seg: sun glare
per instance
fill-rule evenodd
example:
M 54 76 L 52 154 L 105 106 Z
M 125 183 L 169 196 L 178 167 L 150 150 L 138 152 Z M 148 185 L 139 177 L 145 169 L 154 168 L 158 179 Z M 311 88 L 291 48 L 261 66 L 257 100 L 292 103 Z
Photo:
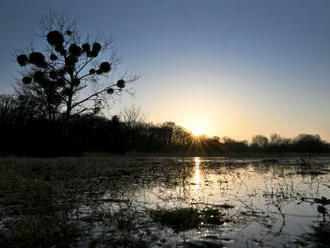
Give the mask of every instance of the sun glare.
M 202 127 L 198 126 L 194 126 L 190 128 L 190 132 L 191 131 L 193 135 L 198 136 L 202 134 L 203 134 L 204 130 Z

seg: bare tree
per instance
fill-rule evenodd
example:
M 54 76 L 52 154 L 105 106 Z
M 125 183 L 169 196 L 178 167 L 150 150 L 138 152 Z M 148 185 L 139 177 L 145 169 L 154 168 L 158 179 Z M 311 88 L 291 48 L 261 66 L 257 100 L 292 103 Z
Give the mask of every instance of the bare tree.
M 5 94 L 1 94 L 0 97 L 0 125 L 7 124 L 12 124 L 15 118 L 16 114 L 16 102 L 13 96 Z
M 253 136 L 251 145 L 254 146 L 261 148 L 266 148 L 268 145 L 268 138 L 262 135 L 256 135 L 254 136 Z
M 77 30 L 76 21 L 66 15 L 60 16 L 50 12 L 48 15 L 41 17 L 39 24 L 39 32 L 38 36 L 46 41 L 46 46 L 37 50 L 31 48 L 26 50 L 17 56 L 17 61 L 19 65 L 23 67 L 22 73 L 22 80 L 16 89 L 19 93 L 25 94 L 28 93 L 45 105 L 47 109 L 49 119 L 54 119 L 63 114 L 65 124 L 70 120 L 71 116 L 84 113 L 98 113 L 115 94 L 120 94 L 128 84 L 138 79 L 138 76 L 131 76 L 123 75 L 115 80 L 114 78 L 109 76 L 110 72 L 119 64 L 120 60 L 114 47 L 113 42 L 102 38 L 100 36 L 93 39 L 87 36 L 82 43 L 81 36 Z
M 120 113 L 119 115 L 123 122 L 124 122 L 129 126 L 133 126 L 139 123 L 144 121 L 143 115 L 139 106 L 133 105 L 132 106 L 124 108 Z
M 44 105 L 39 104 L 39 101 L 35 99 L 30 95 L 27 94 L 23 95 L 14 95 L 0 94 L 0 125 L 13 125 L 18 124 L 23 125 L 27 120 L 36 119 L 43 119 L 46 115 L 46 109 Z
M 282 135 L 277 134 L 271 134 L 270 139 L 270 140 L 269 144 L 272 145 L 279 146 L 283 144 L 284 144 L 284 138 L 280 136 Z

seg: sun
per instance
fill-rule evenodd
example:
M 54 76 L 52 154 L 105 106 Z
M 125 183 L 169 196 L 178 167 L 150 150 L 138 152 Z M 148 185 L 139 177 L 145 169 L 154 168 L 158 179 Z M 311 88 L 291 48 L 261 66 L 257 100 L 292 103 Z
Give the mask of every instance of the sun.
M 193 135 L 198 136 L 202 134 L 203 134 L 204 130 L 201 126 L 192 126 L 194 127 L 190 127 L 190 131 L 191 131 Z

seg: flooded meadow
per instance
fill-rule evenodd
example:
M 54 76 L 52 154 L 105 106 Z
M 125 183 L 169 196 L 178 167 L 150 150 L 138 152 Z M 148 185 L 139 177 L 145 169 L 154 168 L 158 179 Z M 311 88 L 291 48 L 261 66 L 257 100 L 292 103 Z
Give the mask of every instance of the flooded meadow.
M 115 157 L 99 157 L 65 158 L 52 159 L 4 158 L 0 160 L 0 247 L 328 247 L 330 231 L 330 157 L 298 157 L 246 158 L 224 157 Z

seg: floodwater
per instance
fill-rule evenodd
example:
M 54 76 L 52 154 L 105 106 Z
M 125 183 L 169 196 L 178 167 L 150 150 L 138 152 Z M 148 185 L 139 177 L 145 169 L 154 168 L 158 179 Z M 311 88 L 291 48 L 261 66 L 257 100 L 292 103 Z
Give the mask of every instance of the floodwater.
M 314 158 L 307 161 L 299 158 L 257 159 L 238 159 L 194 157 L 190 158 L 145 158 L 146 170 L 131 178 L 121 179 L 126 183 L 118 190 L 109 189 L 103 196 L 104 200 L 117 198 L 122 200 L 105 203 L 98 207 L 116 216 L 123 216 L 131 235 L 144 241 L 152 247 L 307 247 L 328 247 L 324 240 L 319 238 L 316 228 L 326 223 L 329 229 L 330 189 L 330 162 L 328 158 Z M 208 209 L 215 209 L 222 214 L 210 218 L 221 218 L 219 222 L 206 223 L 201 221 L 199 225 L 188 230 L 177 231 L 169 225 L 155 221 L 151 216 L 151 211 L 180 209 L 183 208 L 195 208 L 201 213 Z M 118 231 L 118 225 L 101 231 L 102 227 L 95 225 L 94 234 L 107 232 L 114 236 Z M 86 212 L 90 211 L 87 206 L 81 206 L 81 211 Z

